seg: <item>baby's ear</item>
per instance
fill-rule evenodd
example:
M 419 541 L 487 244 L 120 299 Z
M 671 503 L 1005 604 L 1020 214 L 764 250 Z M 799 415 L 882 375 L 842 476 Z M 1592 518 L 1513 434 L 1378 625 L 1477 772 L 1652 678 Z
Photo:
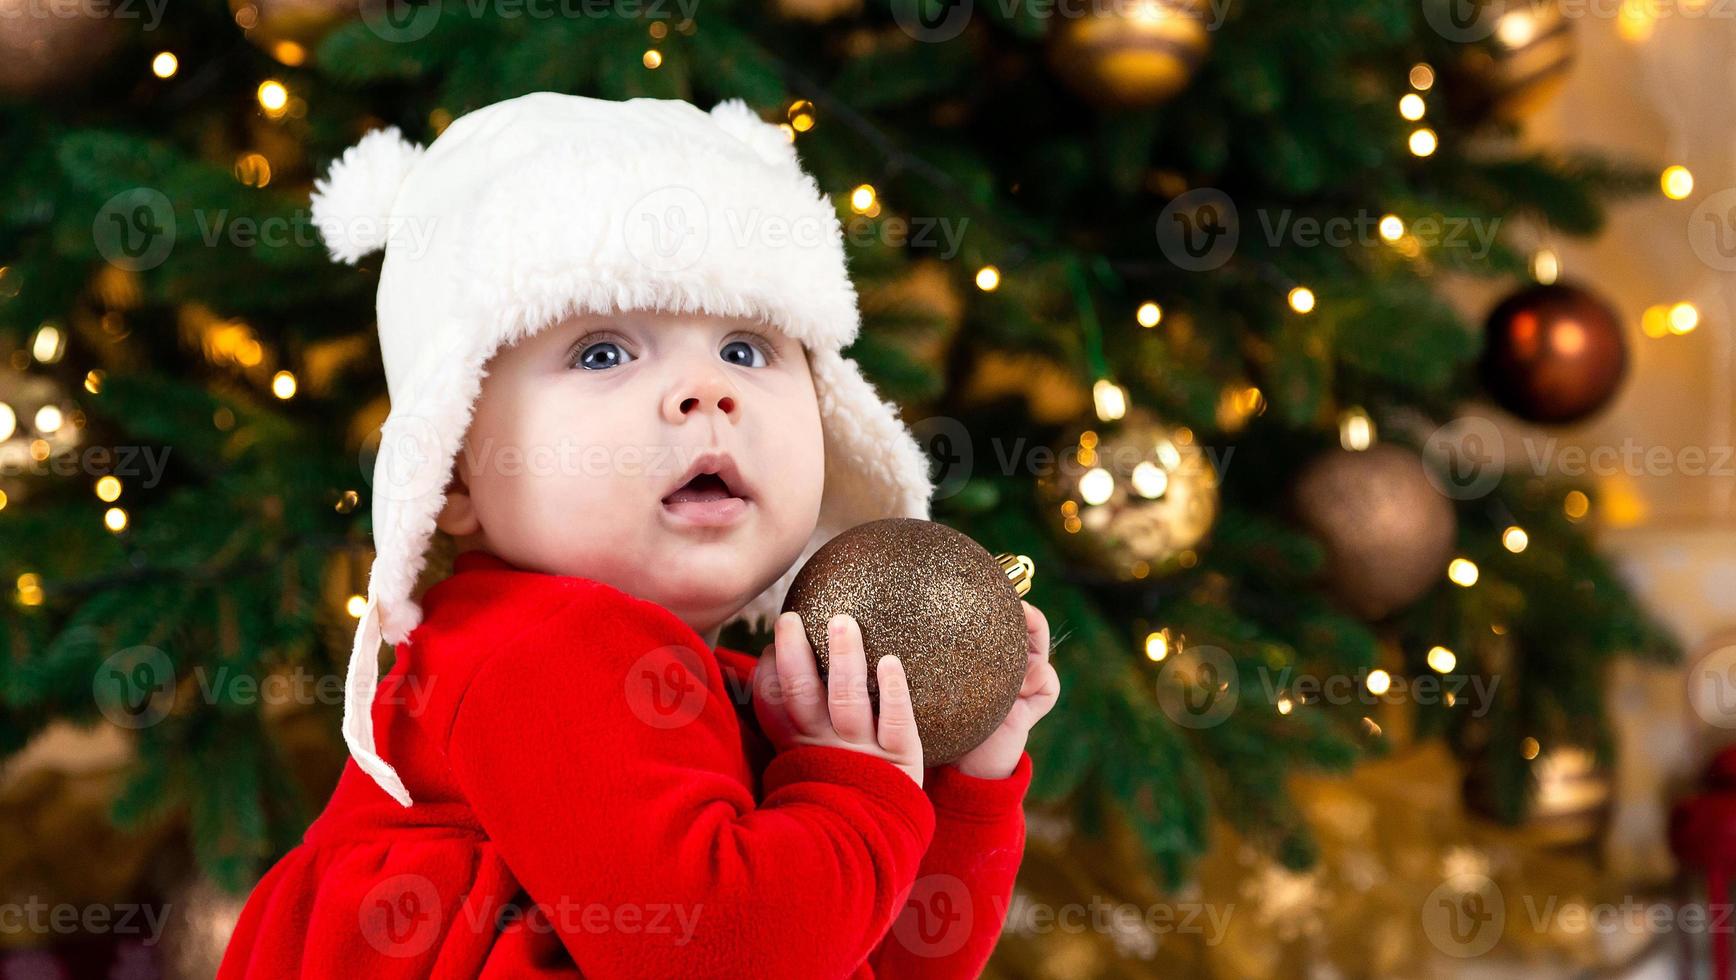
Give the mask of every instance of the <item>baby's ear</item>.
M 437 529 L 456 539 L 474 534 L 480 530 L 480 521 L 467 486 L 459 474 L 455 472 L 446 489 L 443 506 L 436 518 Z

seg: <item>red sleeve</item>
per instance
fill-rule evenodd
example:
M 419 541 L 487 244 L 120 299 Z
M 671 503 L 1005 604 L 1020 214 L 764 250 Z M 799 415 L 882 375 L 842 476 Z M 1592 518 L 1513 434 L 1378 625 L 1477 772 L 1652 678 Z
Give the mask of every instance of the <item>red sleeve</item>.
M 949 765 L 928 770 L 924 780 L 937 817 L 934 838 L 922 862 L 911 895 L 872 960 L 876 976 L 885 980 L 936 980 L 980 977 L 1002 931 L 1026 840 L 1022 803 L 1033 773 L 1028 753 L 1005 780 L 971 778 Z
M 524 628 L 476 670 L 453 709 L 446 749 L 452 772 L 503 859 L 586 975 L 602 976 L 842 977 L 864 963 L 907 894 L 934 831 L 933 805 L 914 782 L 890 763 L 841 749 L 801 747 L 778 756 L 763 774 L 763 799 L 756 807 L 736 716 L 715 659 L 692 631 L 665 609 L 591 583 L 569 595 L 546 619 Z

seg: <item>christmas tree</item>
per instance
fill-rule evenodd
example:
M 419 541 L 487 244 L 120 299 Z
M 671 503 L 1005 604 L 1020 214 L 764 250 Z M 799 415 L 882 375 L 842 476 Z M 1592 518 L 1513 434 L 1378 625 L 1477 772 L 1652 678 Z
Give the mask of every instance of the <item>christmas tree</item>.
M 372 447 L 387 406 L 371 319 L 378 258 L 335 266 L 307 215 L 312 181 L 365 131 L 389 125 L 425 144 L 466 111 L 531 91 L 746 102 L 784 127 L 842 218 L 865 318 L 853 355 L 912 424 L 935 460 L 935 515 L 991 548 L 1032 556 L 1066 694 L 1033 743 L 1037 796 L 1092 827 L 1130 827 L 1157 881 L 1185 881 L 1219 819 L 1292 869 L 1310 865 L 1314 845 L 1285 788 L 1294 772 L 1345 769 L 1384 750 L 1380 697 L 1401 686 L 1419 732 L 1439 734 L 1473 767 L 1494 813 L 1519 817 L 1542 745 L 1605 751 L 1600 668 L 1618 654 L 1668 658 L 1675 650 L 1593 549 L 1598 502 L 1583 488 L 1493 466 L 1463 405 L 1486 394 L 1542 422 L 1594 410 L 1619 376 L 1620 336 L 1591 291 L 1563 284 L 1523 294 L 1485 330 L 1446 301 L 1453 277 L 1555 280 L 1546 236 L 1595 234 L 1607 200 L 1655 186 L 1655 171 L 1629 163 L 1518 150 L 1512 128 L 1569 66 L 1572 39 L 1551 5 L 1487 5 L 1470 21 L 1410 0 L 1316 0 L 1237 6 L 1158 0 L 1114 5 L 824 0 L 683 4 L 234 0 L 98 17 L 14 18 L 0 25 L 0 127 L 0 462 L 0 562 L 11 591 L 0 636 L 0 751 L 13 752 L 54 720 L 118 723 L 137 741 L 137 763 L 113 816 L 123 825 L 183 813 L 203 869 L 242 887 L 296 840 L 324 797 L 291 774 L 272 704 L 307 704 L 338 751 L 339 679 L 367 568 Z M 1566 318 L 1583 334 L 1568 396 L 1501 360 L 1508 329 L 1546 330 Z M 764 639 L 725 635 L 726 645 L 758 650 Z

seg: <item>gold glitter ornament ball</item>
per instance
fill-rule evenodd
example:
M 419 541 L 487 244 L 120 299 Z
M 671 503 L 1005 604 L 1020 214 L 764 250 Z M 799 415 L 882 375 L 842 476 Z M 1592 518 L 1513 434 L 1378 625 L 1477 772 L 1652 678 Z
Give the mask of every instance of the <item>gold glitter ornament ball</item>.
M 1004 720 L 1018 697 L 1027 664 L 1027 637 L 1021 597 L 1033 571 L 1028 558 L 992 555 L 969 537 L 945 525 L 917 519 L 893 518 L 863 524 L 837 535 L 815 553 L 796 575 L 782 609 L 799 613 L 823 678 L 828 670 L 827 624 L 834 615 L 849 614 L 860 626 L 866 655 L 869 691 L 878 710 L 878 688 L 875 666 L 884 655 L 897 656 L 906 671 L 926 765 L 951 763 L 986 740 Z
M 1038 494 L 1051 520 L 1058 522 L 1064 543 L 1082 558 L 1126 581 L 1168 572 L 1187 564 L 1210 535 L 1219 510 L 1219 483 L 1215 466 L 1186 427 L 1169 426 L 1150 413 L 1133 407 L 1120 422 L 1103 423 L 1092 420 L 1076 426 L 1056 450 L 1055 466 L 1038 480 Z
M 1294 488 L 1297 515 L 1302 525 L 1324 545 L 1327 555 L 1326 577 L 1331 588 L 1345 606 L 1368 621 L 1378 620 L 1407 606 L 1443 580 L 1456 537 L 1456 510 L 1431 480 L 1420 457 L 1409 449 L 1382 442 L 1361 453 L 1334 449 L 1307 465 Z

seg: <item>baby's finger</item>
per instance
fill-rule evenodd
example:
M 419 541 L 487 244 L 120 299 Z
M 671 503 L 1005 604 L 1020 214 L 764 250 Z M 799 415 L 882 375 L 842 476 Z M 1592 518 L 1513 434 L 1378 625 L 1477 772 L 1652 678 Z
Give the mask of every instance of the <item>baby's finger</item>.
M 884 751 L 915 760 L 920 766 L 921 746 L 906 676 L 901 663 L 895 656 L 882 656 L 877 665 L 879 693 L 878 742 Z
M 798 613 L 788 612 L 779 616 L 774 627 L 776 672 L 780 696 L 788 716 L 799 731 L 812 734 L 824 731 L 828 725 L 821 683 L 819 679 L 814 655 Z
M 870 742 L 874 736 L 872 709 L 867 690 L 865 656 L 858 624 L 851 617 L 839 614 L 828 623 L 828 699 L 832 727 L 839 736 L 850 742 Z
M 1034 658 L 1040 656 L 1046 660 L 1050 652 L 1050 628 L 1045 615 L 1038 609 L 1027 602 L 1023 602 L 1028 640 L 1028 652 Z

